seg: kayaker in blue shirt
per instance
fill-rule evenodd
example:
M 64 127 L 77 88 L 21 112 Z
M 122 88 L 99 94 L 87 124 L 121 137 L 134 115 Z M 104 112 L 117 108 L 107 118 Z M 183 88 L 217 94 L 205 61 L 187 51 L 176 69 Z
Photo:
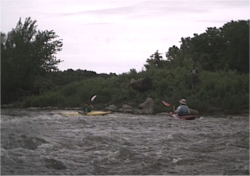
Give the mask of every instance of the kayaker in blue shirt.
M 180 106 L 178 106 L 178 107 L 175 111 L 176 114 L 178 114 L 178 116 L 185 116 L 189 114 L 190 114 L 190 110 L 188 106 L 186 104 L 186 100 L 184 99 L 182 99 L 178 102 L 180 102 Z

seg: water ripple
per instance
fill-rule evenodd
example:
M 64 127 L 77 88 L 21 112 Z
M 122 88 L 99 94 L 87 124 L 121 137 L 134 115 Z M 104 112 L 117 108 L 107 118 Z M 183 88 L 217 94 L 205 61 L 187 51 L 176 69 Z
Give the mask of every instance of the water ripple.
M 114 113 L 104 116 L 69 116 L 61 115 L 61 111 L 48 111 L 8 110 L 3 109 L 1 113 L 1 174 L 14 175 L 30 175 L 34 174 L 47 175 L 140 175 L 148 174 L 155 175 L 183 175 L 187 174 L 196 175 L 204 175 L 208 174 L 225 175 L 245 175 L 249 174 L 249 140 L 248 117 L 221 118 L 205 117 L 192 121 L 178 120 L 162 115 L 138 115 Z

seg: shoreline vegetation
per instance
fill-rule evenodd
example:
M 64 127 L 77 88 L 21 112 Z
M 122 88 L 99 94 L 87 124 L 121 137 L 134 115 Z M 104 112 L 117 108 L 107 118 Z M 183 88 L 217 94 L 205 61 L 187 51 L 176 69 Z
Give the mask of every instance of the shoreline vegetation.
M 17 27 L 7 34 L 1 33 L 1 108 L 30 108 L 34 107 L 43 109 L 50 108 L 54 108 L 63 109 L 68 108 L 81 107 L 84 102 L 90 102 L 90 97 L 97 94 L 97 98 L 92 103 L 98 111 L 113 104 L 119 107 L 125 104 L 135 108 L 147 98 L 152 98 L 154 101 L 154 114 L 171 111 L 172 107 L 163 106 L 161 101 L 164 100 L 177 107 L 180 99 L 185 98 L 189 107 L 197 110 L 201 113 L 211 113 L 234 114 L 249 113 L 249 20 L 232 21 L 227 23 L 220 28 L 210 27 L 203 33 L 181 39 L 180 47 L 174 46 L 170 47 L 165 54 L 167 59 L 163 59 L 163 53 L 155 52 L 146 59 L 145 68 L 138 72 L 134 69 L 131 69 L 127 72 L 118 75 L 114 73 L 104 74 L 106 73 L 98 74 L 94 71 L 69 69 L 61 72 L 56 65 L 63 61 L 56 59 L 57 52 L 61 51 L 63 44 L 54 31 L 38 31 L 36 28 L 36 22 L 27 17 L 24 24 L 19 20 Z M 142 78 L 146 78 L 152 81 L 152 85 L 149 89 L 141 91 L 128 86 L 131 80 L 137 80 Z M 199 71 L 196 81 L 192 80 L 191 68 L 196 67 Z

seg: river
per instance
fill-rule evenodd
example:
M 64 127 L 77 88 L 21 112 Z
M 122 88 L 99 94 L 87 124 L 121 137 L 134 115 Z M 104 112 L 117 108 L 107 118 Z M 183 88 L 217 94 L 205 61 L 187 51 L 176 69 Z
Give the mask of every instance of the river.
M 216 116 L 207 116 L 194 120 L 178 120 L 166 115 L 138 115 L 118 113 L 114 113 L 103 116 L 69 116 L 63 115 L 61 110 L 39 110 L 11 109 L 1 109 L 1 175 L 147 175 L 215 175 L 249 175 L 249 119 L 248 115 L 220 117 Z

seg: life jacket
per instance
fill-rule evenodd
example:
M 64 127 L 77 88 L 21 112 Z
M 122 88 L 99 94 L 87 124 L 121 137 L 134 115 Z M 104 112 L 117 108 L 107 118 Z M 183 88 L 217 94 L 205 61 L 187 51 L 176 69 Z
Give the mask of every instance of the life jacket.
M 181 108 L 180 109 L 178 113 L 178 116 L 185 116 L 189 114 L 189 109 L 187 105 L 180 105 Z
M 91 106 L 87 105 L 84 107 L 84 112 L 87 113 L 87 112 L 91 112 L 92 109 Z

